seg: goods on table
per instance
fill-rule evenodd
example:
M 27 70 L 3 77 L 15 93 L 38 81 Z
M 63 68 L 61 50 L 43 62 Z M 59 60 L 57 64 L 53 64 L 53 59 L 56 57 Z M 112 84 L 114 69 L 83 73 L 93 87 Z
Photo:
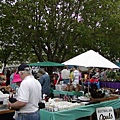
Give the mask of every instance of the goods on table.
M 9 98 L 9 94 L 3 94 L 0 90 L 0 101 L 4 101 L 2 100 Z
M 83 96 L 81 96 L 77 98 L 80 100 L 83 101 L 90 101 L 90 98 Z
M 110 100 L 119 99 L 119 96 L 114 94 L 110 94 L 108 97 L 100 98 L 90 98 L 91 101 L 98 101 L 102 102 Z
M 73 103 L 65 101 L 60 100 L 62 99 L 56 98 L 54 99 L 50 99 L 48 103 L 47 101 L 45 104 L 45 109 L 52 112 L 55 111 L 64 110 L 65 109 L 69 109 L 73 108 L 77 106 L 83 105 L 85 104 L 79 103 Z

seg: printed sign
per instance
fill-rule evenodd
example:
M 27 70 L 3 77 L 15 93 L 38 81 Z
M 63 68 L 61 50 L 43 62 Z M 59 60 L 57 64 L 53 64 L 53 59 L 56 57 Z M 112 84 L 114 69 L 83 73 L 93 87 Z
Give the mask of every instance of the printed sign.
M 112 107 L 99 107 L 101 108 L 96 108 L 97 118 L 97 120 L 115 120 L 114 111 Z

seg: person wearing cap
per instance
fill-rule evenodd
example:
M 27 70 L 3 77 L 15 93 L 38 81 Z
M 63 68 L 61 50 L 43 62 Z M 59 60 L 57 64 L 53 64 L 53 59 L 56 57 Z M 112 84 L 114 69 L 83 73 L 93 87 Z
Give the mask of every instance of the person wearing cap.
M 15 110 L 20 109 L 17 111 L 18 115 L 15 120 L 40 120 L 40 116 L 38 103 L 40 102 L 42 98 L 41 93 L 41 85 L 38 80 L 37 80 L 31 75 L 31 71 L 28 65 L 26 64 L 21 64 L 18 68 L 18 72 L 20 75 L 20 79 L 21 77 L 22 81 L 19 88 L 18 92 L 17 101 L 13 103 L 8 103 L 8 107 L 9 109 L 13 109 Z

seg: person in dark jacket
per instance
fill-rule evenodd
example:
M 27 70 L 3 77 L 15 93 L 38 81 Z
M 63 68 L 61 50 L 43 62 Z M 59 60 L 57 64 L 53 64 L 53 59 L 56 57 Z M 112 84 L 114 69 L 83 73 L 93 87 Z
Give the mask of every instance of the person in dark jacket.
M 10 70 L 7 70 L 6 77 L 6 86 L 10 85 L 10 77 L 11 75 Z
M 44 94 L 48 96 L 49 98 L 50 94 L 50 76 L 47 74 L 49 73 L 47 73 L 42 69 L 41 68 L 38 72 L 40 76 L 40 77 L 39 81 L 42 87 L 42 96 Z

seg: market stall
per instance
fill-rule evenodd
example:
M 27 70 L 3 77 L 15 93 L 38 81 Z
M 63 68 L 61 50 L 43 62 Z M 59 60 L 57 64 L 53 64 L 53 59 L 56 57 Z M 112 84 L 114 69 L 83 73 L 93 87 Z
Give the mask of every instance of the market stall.
M 116 100 L 111 100 L 98 103 L 94 104 L 79 106 L 75 107 L 70 109 L 64 110 L 53 112 L 48 111 L 43 109 L 40 110 L 41 118 L 41 120 L 73 120 L 84 117 L 91 116 L 96 110 L 96 108 L 110 106 L 114 107 L 112 108 L 115 109 L 120 108 L 120 99 L 114 99 Z
M 46 102 L 46 107 L 42 109 L 40 109 L 41 120 L 75 120 L 81 118 L 81 120 L 82 120 L 83 117 L 88 117 L 88 119 L 92 120 L 92 115 L 95 113 L 96 109 L 96 108 L 103 107 L 109 107 L 109 106 L 113 107 L 113 109 L 117 110 L 119 107 L 119 111 L 120 109 L 120 99 L 118 95 L 113 95 L 110 97 L 111 96 L 99 99 L 90 99 L 90 102 L 86 102 L 88 103 L 86 105 L 85 102 L 74 103 L 65 101 L 61 101 L 61 103 L 60 104 L 59 98 L 54 98 L 56 101 L 56 103 L 53 102 L 52 107 L 47 105 L 51 105 L 47 103 L 49 102 Z M 5 109 L 0 109 L 0 119 L 3 120 L 13 120 L 14 110 L 10 110 L 7 108 Z M 53 105 L 53 104 L 58 106 L 58 104 L 60 109 L 55 109 L 57 108 L 52 109 Z M 118 110 L 118 115 L 120 112 L 120 110 L 119 112 Z
M 49 61 L 45 61 L 43 62 L 39 62 L 27 64 L 30 66 L 38 66 L 42 67 L 40 66 L 44 67 L 49 66 L 54 66 L 52 67 L 57 66 L 64 66 L 64 64 L 53 62 Z
M 70 65 L 82 66 L 87 67 L 92 67 L 107 68 L 115 68 L 119 69 L 119 67 L 104 57 L 98 53 L 92 50 L 90 50 L 86 52 L 81 54 L 66 61 L 61 64 Z
M 77 96 L 77 99 L 74 99 L 74 97 L 70 98 L 69 102 L 67 97 L 67 99 L 63 99 L 66 98 L 63 96 L 63 98 L 60 102 L 59 99 L 61 98 L 57 99 L 56 97 L 56 101 L 51 100 L 52 105 L 51 105 L 47 103 L 49 102 L 45 103 L 45 107 L 44 109 L 40 109 L 41 120 L 74 120 L 85 117 L 90 117 L 91 120 L 91 116 L 95 113 L 96 109 L 97 108 L 101 107 L 105 107 L 110 106 L 114 108 L 112 109 L 116 109 L 120 108 L 120 100 L 119 96 L 115 97 L 117 96 L 110 97 L 108 92 L 106 92 L 104 93 L 105 97 L 97 99 L 98 98 L 90 98 L 91 97 L 88 90 L 88 94 L 85 95 L 87 96 L 83 96 L 83 98 L 87 97 L 90 99 L 83 100 L 83 101 Z M 67 61 L 61 65 L 63 66 L 63 64 L 68 65 L 74 65 L 90 67 L 98 67 L 113 68 L 117 68 L 119 67 L 115 65 L 106 59 L 101 56 L 97 53 L 93 51 L 88 51 L 87 54 L 83 54 L 79 56 L 74 58 L 71 60 Z M 82 96 L 84 94 L 78 90 L 77 92 L 72 89 L 71 91 L 59 90 L 53 90 L 53 93 L 56 94 L 61 94 L 66 96 L 67 95 L 68 97 L 72 95 L 72 96 L 77 95 Z M 4 116 L 3 109 L 0 114 Z M 8 112 L 4 113 L 8 115 L 10 111 L 8 110 Z M 99 91 L 100 93 L 104 92 L 104 89 L 103 91 Z M 12 115 L 14 112 L 15 111 L 11 111 Z M 49 63 L 47 66 L 50 65 Z M 58 102 L 58 100 L 59 101 L 59 105 Z M 75 103 L 72 102 L 74 101 Z M 43 64 L 42 66 L 44 66 Z M 78 100 L 79 98 L 79 102 Z M 95 120 L 94 118 L 93 120 Z

